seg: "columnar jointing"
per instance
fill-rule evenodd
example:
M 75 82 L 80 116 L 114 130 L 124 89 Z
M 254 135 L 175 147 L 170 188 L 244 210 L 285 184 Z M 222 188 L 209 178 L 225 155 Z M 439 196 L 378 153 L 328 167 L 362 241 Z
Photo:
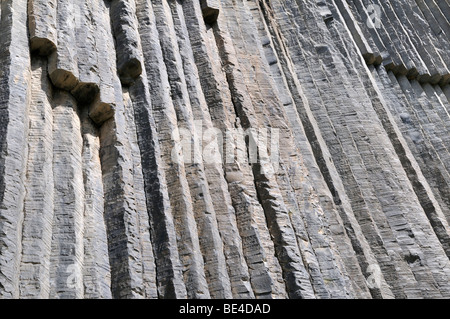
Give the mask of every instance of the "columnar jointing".
M 446 1 L 401 0 L 397 1 L 365 0 L 93 0 L 3 0 L 0 5 L 0 247 L 0 298 L 443 298 L 450 298 L 450 70 L 450 7 Z

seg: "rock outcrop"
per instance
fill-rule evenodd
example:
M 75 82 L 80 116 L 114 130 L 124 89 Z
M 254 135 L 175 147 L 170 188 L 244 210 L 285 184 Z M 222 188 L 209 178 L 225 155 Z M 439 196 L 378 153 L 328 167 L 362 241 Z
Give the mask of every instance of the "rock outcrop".
M 444 0 L 63 0 L 2 0 L 0 6 L 0 298 L 450 298 L 450 3 Z

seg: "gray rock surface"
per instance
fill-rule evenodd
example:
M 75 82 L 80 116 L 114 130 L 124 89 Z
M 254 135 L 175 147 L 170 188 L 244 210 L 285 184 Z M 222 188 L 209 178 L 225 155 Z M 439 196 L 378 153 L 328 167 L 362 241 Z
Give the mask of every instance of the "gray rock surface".
M 0 13 L 0 298 L 227 298 L 335 298 L 450 298 L 450 7 L 448 1 L 430 0 L 110 0 L 78 1 L 1 0 Z

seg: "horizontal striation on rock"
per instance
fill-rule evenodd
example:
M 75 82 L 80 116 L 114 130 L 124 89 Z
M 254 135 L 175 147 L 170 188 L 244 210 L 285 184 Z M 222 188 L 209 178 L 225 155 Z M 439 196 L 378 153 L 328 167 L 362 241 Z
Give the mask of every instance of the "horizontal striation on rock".
M 109 0 L 79 1 L 2 0 L 0 12 L 0 298 L 172 299 L 291 298 L 327 299 L 362 298 L 450 298 L 450 8 L 447 1 L 401 0 Z

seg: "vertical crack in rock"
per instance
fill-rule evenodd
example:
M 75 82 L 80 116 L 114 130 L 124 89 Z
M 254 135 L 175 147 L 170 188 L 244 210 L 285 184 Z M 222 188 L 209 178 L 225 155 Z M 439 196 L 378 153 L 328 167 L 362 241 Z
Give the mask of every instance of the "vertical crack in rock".
M 311 148 L 311 161 L 316 161 L 320 172 L 311 175 L 318 177 L 314 180 L 323 185 L 317 188 L 326 192 L 327 187 L 323 183 L 327 185 L 333 196 L 338 212 L 341 216 L 335 216 L 342 225 L 333 225 L 333 229 L 340 228 L 340 239 L 335 238 L 342 253 L 348 256 L 344 260 L 354 285 L 361 289 L 360 293 L 364 295 L 368 292 L 365 280 L 357 261 L 349 256 L 348 251 L 352 249 L 347 245 L 353 245 L 357 256 L 362 264 L 362 268 L 367 268 L 366 257 L 373 260 L 367 243 L 361 242 L 361 236 L 355 235 L 359 228 L 352 216 L 345 213 L 352 213 L 342 185 L 336 174 L 331 174 L 335 169 L 328 159 L 331 155 L 324 155 L 327 150 L 320 132 L 310 112 L 307 99 L 300 84 L 293 73 L 293 67 L 287 55 L 286 49 L 282 44 L 280 32 L 274 24 L 273 14 L 267 4 L 260 3 L 261 10 L 271 34 L 273 43 L 267 38 L 263 38 L 263 44 L 266 48 L 266 55 L 276 81 L 281 83 L 288 88 L 291 96 L 284 96 L 283 104 L 291 122 L 293 131 L 300 146 L 303 155 L 308 159 L 308 148 Z M 331 198 L 326 198 L 331 195 L 320 195 L 323 207 L 329 207 Z M 333 208 L 325 209 L 325 213 L 333 212 Z M 314 170 L 314 163 L 309 163 L 310 170 Z M 300 131 L 302 123 L 306 132 Z M 342 226 L 346 229 L 347 233 L 342 233 Z M 269 48 L 273 45 L 275 52 Z M 272 61 L 279 61 L 279 63 L 272 63 Z M 292 110 L 292 103 L 296 103 Z
M 206 168 L 203 164 L 206 160 L 205 156 L 214 158 L 214 154 L 203 154 L 203 133 L 209 134 L 203 131 L 203 123 L 206 119 L 196 117 L 196 120 L 202 122 L 201 126 L 197 126 L 193 114 L 198 115 L 198 102 L 201 92 L 195 91 L 195 78 L 190 77 L 196 74 L 189 59 L 190 48 L 187 42 L 186 27 L 181 6 L 172 0 L 170 4 L 174 24 L 174 28 L 178 41 L 174 46 L 175 52 L 181 52 L 175 59 L 178 65 L 183 65 L 183 70 L 177 68 L 177 74 L 172 80 L 172 96 L 178 96 L 177 107 L 177 117 L 184 120 L 184 123 L 179 123 L 188 135 L 181 138 L 194 139 L 192 150 L 194 158 L 189 158 L 189 154 L 184 154 L 186 163 L 186 171 L 194 207 L 201 248 L 205 262 L 205 273 L 207 277 L 211 298 L 227 299 L 232 298 L 230 281 L 226 267 L 222 241 L 219 233 L 215 209 L 212 198 L 212 193 L 208 184 Z M 207 108 L 205 103 L 203 111 Z M 195 142 L 200 140 L 202 143 Z
M 280 297 L 284 296 L 284 288 L 281 279 L 277 277 L 279 265 L 271 256 L 273 252 L 266 225 L 263 219 L 263 213 L 256 198 L 256 193 L 253 188 L 251 172 L 247 163 L 239 162 L 243 159 L 232 156 L 230 161 L 228 155 L 221 158 L 232 203 L 236 216 L 236 221 L 231 220 L 233 227 L 235 222 L 242 241 L 243 254 L 248 266 L 248 271 L 255 296 L 260 298 L 269 296 Z M 230 109 L 232 102 L 225 76 L 219 66 L 211 61 L 216 61 L 220 59 L 212 30 L 204 30 L 199 7 L 194 3 L 183 3 L 185 16 L 189 25 L 196 25 L 188 29 L 193 51 L 194 58 L 200 75 L 200 81 L 211 116 L 213 126 L 222 132 L 224 146 L 220 147 L 224 155 L 231 150 L 243 153 L 242 144 L 238 145 L 235 136 L 223 133 L 235 130 L 236 117 Z M 238 268 L 235 263 L 228 271 L 234 271 L 235 277 L 230 274 L 233 285 L 233 278 L 241 279 L 247 277 L 247 270 L 243 268 Z M 231 256 L 232 252 L 226 247 L 232 247 L 232 242 L 224 237 L 226 255 L 230 256 L 228 260 L 232 262 Z M 240 287 L 238 292 L 234 289 L 234 293 L 245 294 L 237 296 L 248 296 Z M 242 245 L 236 242 L 236 248 Z M 220 231 L 226 231 L 222 226 Z M 247 267 L 244 263 L 241 267 Z M 272 268 L 269 272 L 268 266 Z
M 144 0 L 137 0 L 137 15 L 142 46 L 146 62 L 142 78 L 130 87 L 137 127 L 138 140 L 142 156 L 142 162 L 145 181 L 145 187 L 150 219 L 150 226 L 155 254 L 159 298 L 186 298 L 186 288 L 183 278 L 183 271 L 177 247 L 177 235 L 172 210 L 165 170 L 159 168 L 163 167 L 163 152 L 160 137 L 157 133 L 156 117 L 153 116 L 153 103 L 159 103 L 154 95 L 150 96 L 150 84 L 152 80 L 159 82 L 159 72 L 155 74 L 156 78 L 151 78 L 151 73 L 147 76 L 146 71 L 152 72 L 152 64 L 147 63 L 150 54 L 161 54 L 157 46 L 159 43 L 153 9 L 150 1 Z
M 224 152 L 233 152 L 231 159 L 227 156 L 225 162 L 225 173 L 236 214 L 236 219 L 242 239 L 243 248 L 249 269 L 251 283 L 256 297 L 260 298 L 275 297 L 282 298 L 286 296 L 285 286 L 281 274 L 281 268 L 275 256 L 274 246 L 271 240 L 262 208 L 258 201 L 257 195 L 253 182 L 253 175 L 245 156 L 233 156 L 246 153 L 246 145 L 241 136 L 233 134 L 226 136 Z M 207 73 L 208 69 L 204 65 L 208 65 L 216 71 L 209 75 L 207 80 L 215 82 L 215 87 L 211 87 L 208 83 L 202 82 L 209 104 L 215 126 L 223 131 L 228 132 L 242 129 L 236 116 L 231 94 L 225 73 L 214 64 L 204 61 L 205 56 L 197 53 L 196 57 L 198 68 Z M 214 61 L 221 59 L 216 42 L 215 30 L 210 30 L 209 39 L 204 37 L 206 44 L 211 43 L 208 49 Z M 223 118 L 228 119 L 224 123 Z M 219 95 L 214 91 L 218 90 Z
M 312 174 L 306 168 L 304 159 L 300 156 L 300 152 L 295 143 L 294 133 L 289 125 L 288 115 L 283 106 L 287 103 L 282 102 L 280 93 L 276 87 L 276 83 L 269 77 L 263 75 L 270 74 L 269 68 L 261 61 L 259 71 L 256 75 L 258 86 L 272 88 L 261 92 L 264 100 L 270 102 L 271 107 L 261 107 L 262 110 L 268 109 L 267 118 L 273 119 L 269 125 L 273 129 L 280 129 L 280 139 L 290 141 L 281 147 L 278 154 L 270 154 L 279 156 L 285 163 L 280 162 L 280 167 L 278 173 L 279 184 L 284 185 L 286 195 L 290 200 L 293 209 L 290 215 L 305 262 L 311 274 L 316 293 L 322 298 L 326 298 L 332 295 L 337 298 L 345 298 L 349 293 L 343 276 L 336 260 L 338 255 L 335 250 L 334 243 L 329 237 L 329 226 L 325 218 L 324 211 L 320 208 L 319 195 L 315 188 L 312 180 L 308 176 Z M 255 16 L 255 28 L 262 28 L 261 23 L 257 26 L 256 21 L 262 21 L 259 12 L 259 6 L 250 7 Z M 252 47 L 264 50 L 262 43 L 256 43 Z M 241 21 L 251 21 L 252 19 L 245 17 Z M 264 52 L 260 52 L 260 56 L 265 56 Z M 295 124 L 301 128 L 300 122 Z M 252 30 L 251 26 L 244 28 Z M 272 153 L 279 151 L 271 149 Z M 270 137 L 274 139 L 275 135 Z
M 152 108 L 161 147 L 163 164 L 165 171 L 167 184 L 177 236 L 177 244 L 181 263 L 183 267 L 183 274 L 186 284 L 187 296 L 193 298 L 201 298 L 210 297 L 205 276 L 203 258 L 197 254 L 191 255 L 192 251 L 200 252 L 200 246 L 188 182 L 186 176 L 179 130 L 175 108 L 171 96 L 169 80 L 167 75 L 169 71 L 174 72 L 175 70 L 166 65 L 164 54 L 161 46 L 162 40 L 171 41 L 167 25 L 162 20 L 166 14 L 170 16 L 170 9 L 164 1 L 148 3 L 146 20 L 149 33 L 145 34 L 152 40 L 143 39 L 142 44 L 147 63 L 145 67 L 147 72 L 152 102 Z
M 157 169 L 161 166 L 160 151 L 154 122 L 151 116 L 151 102 L 148 85 L 144 82 L 138 80 L 130 88 L 130 96 L 133 103 L 134 115 L 137 127 L 137 140 L 141 152 L 142 162 L 142 168 L 144 180 L 144 188 L 147 204 L 147 211 L 149 222 L 150 234 L 155 258 L 156 274 L 157 296 L 161 298 L 186 298 L 186 290 L 182 276 L 182 270 L 178 254 L 174 222 L 172 217 L 168 191 L 165 185 L 165 174 Z M 148 250 L 146 253 L 151 254 Z
M 254 296 L 250 286 L 248 270 L 242 252 L 242 244 L 237 227 L 234 210 L 221 163 L 220 152 L 220 135 L 214 126 L 205 96 L 201 86 L 199 71 L 195 63 L 194 50 L 188 32 L 195 23 L 197 29 L 200 22 L 198 6 L 193 2 L 183 2 L 183 8 L 179 7 L 179 14 L 183 16 L 185 22 L 179 27 L 180 37 L 179 44 L 182 49 L 182 57 L 192 110 L 195 121 L 201 121 L 201 125 L 196 126 L 200 147 L 196 151 L 202 154 L 205 173 L 210 191 L 211 200 L 215 213 L 221 242 L 223 243 L 223 251 L 230 282 L 230 288 L 235 298 L 250 298 Z M 210 152 L 204 152 L 204 147 L 210 146 Z M 193 158 L 198 161 L 198 156 Z
M 252 165 L 258 196 L 264 209 L 269 229 L 275 241 L 276 254 L 282 268 L 289 296 L 293 298 L 314 298 L 314 293 L 309 276 L 304 266 L 288 214 L 289 212 L 286 206 L 274 175 L 274 169 L 268 158 L 264 153 L 265 151 L 258 146 L 256 150 L 252 150 L 248 152 L 257 151 L 259 163 Z M 254 132 L 259 126 L 250 94 L 251 90 L 238 67 L 239 52 L 232 44 L 228 46 L 224 34 L 228 33 L 237 43 L 244 41 L 239 37 L 240 27 L 238 23 L 229 24 L 225 21 L 237 21 L 233 16 L 233 6 L 229 4 L 223 7 L 223 13 L 219 18 L 215 31 L 224 64 L 228 65 L 226 72 L 234 104 L 244 129 L 251 131 L 246 139 L 247 147 L 251 147 L 250 143 L 255 143 L 258 139 Z M 241 43 L 239 49 L 243 47 Z
M 143 174 L 141 164 L 141 155 L 137 140 L 137 135 L 136 131 L 133 111 L 133 107 L 129 93 L 125 89 L 124 91 L 125 116 L 129 133 L 129 138 L 133 161 L 133 168 L 134 181 L 133 185 L 135 189 L 136 203 L 137 223 L 139 243 L 139 248 L 141 252 L 140 260 L 142 263 L 142 276 L 144 292 L 144 296 L 147 298 L 157 298 L 155 263 L 150 239 L 149 226 L 149 217 L 147 212 L 146 201 L 144 190 Z

